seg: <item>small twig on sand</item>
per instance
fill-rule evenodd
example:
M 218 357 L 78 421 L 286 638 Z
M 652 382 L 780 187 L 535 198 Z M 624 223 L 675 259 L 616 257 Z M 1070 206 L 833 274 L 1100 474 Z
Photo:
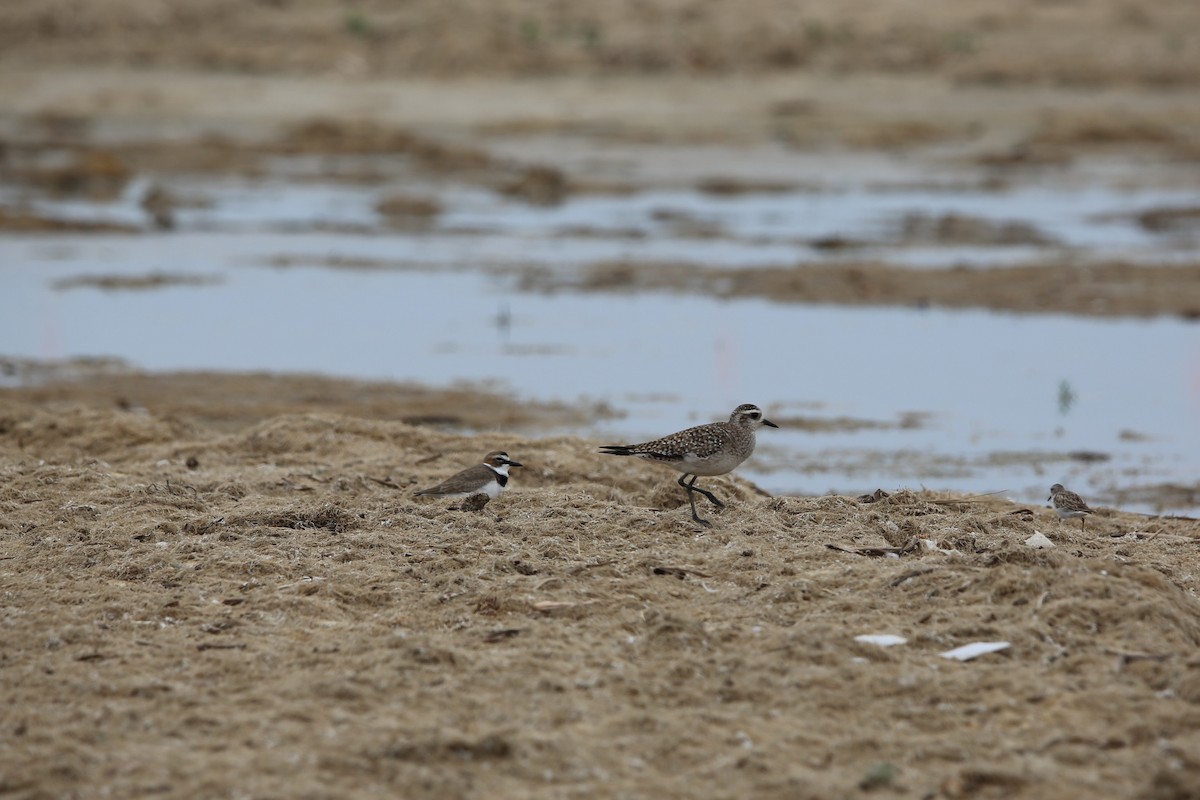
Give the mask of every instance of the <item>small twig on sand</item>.
M 574 576 L 588 570 L 607 566 L 616 562 L 612 559 L 607 559 L 600 562 L 577 565 L 568 570 L 568 574 Z
M 535 601 L 530 606 L 535 610 L 544 613 L 594 604 L 599 601 L 593 600 L 589 600 L 576 602 L 570 601 L 561 601 L 546 600 L 542 601 Z
M 1173 658 L 1175 654 L 1171 653 L 1154 654 L 1137 652 L 1122 651 L 1109 648 L 1105 649 L 1106 654 L 1116 656 L 1115 671 L 1120 672 L 1130 663 L 1137 661 L 1151 661 L 1160 662 Z
M 834 543 L 827 543 L 825 547 L 838 551 L 858 555 L 874 557 L 890 557 L 897 558 L 901 555 L 915 551 L 919 545 L 917 538 L 913 536 L 905 545 L 898 547 L 872 547 L 850 548 Z
M 1050 595 L 1050 591 L 1044 591 L 1040 596 L 1035 605 L 1034 609 L 1034 613 L 1040 610 L 1044 605 Z
M 364 477 L 369 480 L 386 487 L 398 490 L 402 490 L 404 488 L 398 484 L 391 478 L 379 479 L 369 475 Z
M 689 574 L 702 578 L 709 578 L 713 576 L 690 568 L 667 566 L 656 566 L 651 569 L 654 575 L 670 575 L 678 578 L 682 580 Z
M 925 569 L 920 569 L 910 570 L 897 577 L 888 583 L 889 587 L 894 588 L 913 578 L 936 571 L 936 568 L 929 568 Z

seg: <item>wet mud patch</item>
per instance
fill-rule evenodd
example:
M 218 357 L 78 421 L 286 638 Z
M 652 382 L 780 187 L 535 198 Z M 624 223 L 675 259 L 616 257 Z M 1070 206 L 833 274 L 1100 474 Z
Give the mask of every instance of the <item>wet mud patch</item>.
M 223 279 L 218 276 L 194 275 L 175 273 L 161 273 L 157 272 L 143 275 L 83 275 L 60 279 L 53 282 L 52 287 L 58 291 L 66 291 L 83 288 L 91 288 L 107 291 L 148 290 L 175 287 L 201 287 L 219 284 Z
M 1055 240 L 1032 224 L 1020 221 L 999 222 L 953 213 L 934 216 L 914 213 L 905 215 L 899 223 L 898 238 L 904 242 L 998 246 L 1029 245 L 1043 247 L 1055 244 Z
M 388 219 L 391 224 L 401 226 L 421 226 L 425 225 L 442 213 L 442 205 L 436 199 L 409 195 L 391 195 L 381 199 L 376 205 L 376 212 Z
M 6 155 L 0 177 L 37 197 L 115 201 L 136 177 L 145 177 L 153 181 L 140 202 L 158 228 L 172 229 L 177 209 L 202 207 L 211 200 L 190 198 L 176 187 L 186 177 L 264 179 L 274 175 L 291 175 L 294 180 L 369 186 L 407 179 L 448 180 L 489 189 L 501 195 L 539 206 L 555 206 L 576 190 L 588 190 L 589 183 L 574 184 L 563 171 L 550 164 L 526 163 L 489 154 L 485 145 L 465 144 L 455 138 L 425 134 L 367 119 L 342 120 L 318 117 L 278 126 L 257 136 L 238 136 L 205 132 L 146 140 L 124 138 L 96 147 L 93 126 L 83 125 L 58 129 L 48 138 L 38 126 L 3 141 Z M 401 193 L 382 198 L 377 211 L 394 222 L 410 218 L 429 220 L 442 211 L 436 199 Z M 7 210 L 7 230 L 35 230 L 36 219 Z M 598 185 L 600 191 L 612 191 L 611 185 Z
M 1156 233 L 1175 234 L 1186 234 L 1195 235 L 1200 234 L 1200 207 L 1177 207 L 1173 208 L 1157 208 L 1139 213 L 1136 218 L 1139 225 L 1148 230 Z
M 54 197 L 80 197 L 95 201 L 112 200 L 120 194 L 133 176 L 133 172 L 124 159 L 114 152 L 86 147 L 76 150 L 64 151 L 54 145 L 46 149 L 27 147 L 20 148 L 22 158 L 18 161 L 17 152 L 7 158 L 5 162 L 17 161 L 15 165 L 6 164 L 2 174 L 5 179 L 15 183 L 37 188 Z
M 52 215 L 14 208 L 0 208 L 0 230 L 9 233 L 52 233 L 75 234 L 135 233 L 140 231 L 141 227 L 110 221 L 102 221 L 67 219 Z
M 729 269 L 693 264 L 620 261 L 593 264 L 577 272 L 530 267 L 521 270 L 517 285 L 524 291 L 549 292 L 569 291 L 625 293 L 651 291 L 693 293 L 724 297 L 756 297 L 783 302 L 959 308 L 982 307 L 1032 313 L 1063 312 L 1100 316 L 1151 316 L 1166 313 L 1189 319 L 1200 317 L 1200 268 L 1192 265 L 1161 266 L 1114 263 L 1088 265 L 1056 264 L 1052 270 L 1040 265 L 982 269 L 951 268 L 910 270 L 872 263 L 800 264 L 790 267 L 749 267 Z

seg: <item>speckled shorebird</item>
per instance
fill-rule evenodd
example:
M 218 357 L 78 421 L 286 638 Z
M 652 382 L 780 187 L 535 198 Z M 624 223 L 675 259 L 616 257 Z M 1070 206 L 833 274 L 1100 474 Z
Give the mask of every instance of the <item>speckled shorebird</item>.
M 461 498 L 481 494 L 491 499 L 500 495 L 506 487 L 509 479 L 509 468 L 524 466 L 513 460 L 504 451 L 492 451 L 487 454 L 481 463 L 464 470 L 433 487 L 416 492 L 415 496 L 427 496 L 432 495 L 447 498 Z
M 755 432 L 760 426 L 779 427 L 774 423 L 766 419 L 761 409 L 754 404 L 741 404 L 731 413 L 729 421 L 700 425 L 648 442 L 630 445 L 606 445 L 600 451 L 609 455 L 634 456 L 665 465 L 684 473 L 676 482 L 687 491 L 693 520 L 706 526 L 710 523 L 697 515 L 694 493 L 699 492 L 718 508 L 725 505 L 712 494 L 694 485 L 699 476 L 716 476 L 731 472 L 753 453 L 756 442 Z
M 1061 484 L 1056 483 L 1050 489 L 1050 495 L 1047 500 L 1052 502 L 1055 513 L 1062 519 L 1070 519 L 1079 518 L 1081 522 L 1081 531 L 1086 529 L 1086 516 L 1094 512 L 1078 494 L 1068 490 Z

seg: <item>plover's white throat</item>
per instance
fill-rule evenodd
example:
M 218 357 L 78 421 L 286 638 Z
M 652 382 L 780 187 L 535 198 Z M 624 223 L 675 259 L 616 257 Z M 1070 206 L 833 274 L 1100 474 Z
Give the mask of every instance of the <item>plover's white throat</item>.
M 1094 512 L 1077 493 L 1065 489 L 1063 485 L 1056 483 L 1051 488 L 1048 500 L 1053 502 L 1053 506 L 1056 513 L 1061 519 L 1070 519 L 1079 518 L 1081 522 L 1081 531 L 1086 529 L 1086 516 Z
M 762 426 L 779 427 L 774 423 L 766 419 L 761 409 L 752 404 L 741 404 L 732 412 L 728 421 L 697 426 L 648 442 L 630 445 L 610 445 L 601 447 L 601 452 L 612 455 L 634 456 L 665 465 L 684 473 L 677 481 L 688 493 L 693 520 L 704 525 L 710 524 L 697 515 L 694 492 L 698 492 L 719 508 L 725 505 L 709 492 L 694 485 L 699 476 L 714 476 L 729 473 L 752 454 L 756 443 L 755 431 Z
M 416 492 L 416 496 L 427 496 L 431 495 L 449 498 L 468 497 L 477 494 L 485 494 L 490 498 L 495 498 L 505 489 L 509 480 L 509 467 L 519 467 L 524 465 L 510 459 L 504 451 L 492 451 L 485 456 L 483 462 L 462 471 L 433 487 Z

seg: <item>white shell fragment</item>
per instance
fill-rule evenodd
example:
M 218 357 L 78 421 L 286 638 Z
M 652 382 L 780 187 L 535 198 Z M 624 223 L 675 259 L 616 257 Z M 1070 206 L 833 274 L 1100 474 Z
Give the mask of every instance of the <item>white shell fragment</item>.
M 983 655 L 1006 649 L 1011 645 L 1007 642 L 974 642 L 939 654 L 945 658 L 962 661 L 967 661 Z
M 1055 544 L 1040 532 L 1036 532 L 1024 541 L 1024 545 L 1037 549 L 1047 549 L 1054 548 Z
M 906 638 L 898 635 L 888 634 L 867 634 L 855 636 L 855 641 L 869 644 L 873 644 L 882 647 L 890 647 L 898 645 L 902 645 L 908 642 Z

